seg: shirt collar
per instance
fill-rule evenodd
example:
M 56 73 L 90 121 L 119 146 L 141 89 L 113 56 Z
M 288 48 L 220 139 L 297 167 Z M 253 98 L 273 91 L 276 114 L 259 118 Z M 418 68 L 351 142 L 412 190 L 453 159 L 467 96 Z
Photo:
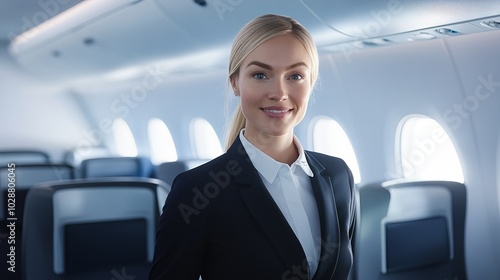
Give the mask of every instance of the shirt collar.
M 288 166 L 287 164 L 279 162 L 270 157 L 266 154 L 260 150 L 248 141 L 243 134 L 244 132 L 244 128 L 240 133 L 239 137 L 241 142 L 254 166 L 257 170 L 269 183 L 273 183 L 279 170 L 284 166 Z M 295 170 L 295 167 L 298 166 L 302 169 L 307 176 L 313 177 L 314 175 L 307 162 L 305 155 L 304 150 L 300 142 L 296 136 L 294 136 L 293 141 L 297 148 L 299 155 L 295 162 L 291 166 L 292 170 Z

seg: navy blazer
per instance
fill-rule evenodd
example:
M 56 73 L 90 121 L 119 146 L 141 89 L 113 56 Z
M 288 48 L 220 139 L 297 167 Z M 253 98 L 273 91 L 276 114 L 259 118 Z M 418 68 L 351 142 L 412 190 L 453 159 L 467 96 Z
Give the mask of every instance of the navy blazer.
M 306 257 L 299 241 L 275 202 L 267 190 L 238 137 L 228 151 L 219 157 L 203 165 L 178 175 L 174 181 L 163 210 L 157 234 L 154 258 L 149 277 L 152 280 L 198 280 L 200 275 L 205 280 L 277 280 L 282 279 L 297 280 L 308 279 L 308 267 Z M 321 232 L 321 252 L 319 265 L 313 280 L 347 279 L 353 262 L 352 243 L 355 220 L 355 193 L 352 175 L 349 169 L 341 159 L 305 150 L 306 157 L 314 176 L 311 180 L 319 211 Z

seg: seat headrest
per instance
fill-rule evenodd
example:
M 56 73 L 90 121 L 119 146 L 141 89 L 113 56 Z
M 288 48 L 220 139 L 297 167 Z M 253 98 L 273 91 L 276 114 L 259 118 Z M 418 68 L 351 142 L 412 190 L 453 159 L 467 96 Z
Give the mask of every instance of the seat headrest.
M 49 163 L 50 161 L 48 154 L 40 151 L 22 150 L 17 151 L 0 151 L 0 166 L 7 166 L 8 163 L 15 163 L 16 165 L 29 164 L 36 164 Z
M 28 188 L 36 184 L 44 182 L 65 180 L 68 179 L 73 179 L 75 176 L 74 172 L 74 168 L 68 165 L 62 164 L 32 164 L 28 165 L 16 165 L 15 168 L 16 184 L 16 188 Z M 8 185 L 9 168 L 5 167 L 0 167 L 0 187 L 4 187 Z
M 113 177 L 148 177 L 150 174 L 152 166 L 148 159 L 140 157 L 107 157 L 103 158 L 95 158 L 83 160 L 80 166 L 81 174 L 81 178 Z

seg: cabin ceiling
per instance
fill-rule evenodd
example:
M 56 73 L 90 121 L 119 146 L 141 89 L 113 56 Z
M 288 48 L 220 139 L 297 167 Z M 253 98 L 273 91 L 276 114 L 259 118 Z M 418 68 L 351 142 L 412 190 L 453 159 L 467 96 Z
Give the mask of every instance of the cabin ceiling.
M 0 4 L 0 40 L 12 42 L 10 53 L 21 65 L 32 72 L 47 78 L 69 81 L 102 78 L 113 80 L 143 75 L 152 65 L 164 72 L 177 73 L 213 67 L 225 67 L 229 47 L 237 31 L 247 22 L 256 16 L 267 13 L 276 13 L 292 16 L 307 27 L 314 36 L 320 51 L 347 51 L 392 44 L 406 43 L 410 40 L 418 41 L 430 36 L 436 38 L 495 30 L 480 23 L 484 21 L 500 21 L 500 6 L 498 0 L 464 1 L 378 0 L 279 0 L 274 1 L 256 0 L 112 0 L 105 1 L 93 0 L 82 1 L 74 0 L 2 0 Z M 60 19 L 73 10 L 82 9 L 93 2 L 99 5 L 106 3 L 118 6 L 99 16 L 99 12 L 105 9 L 93 7 L 83 20 L 80 15 L 72 14 L 56 24 L 54 19 Z M 440 35 L 435 30 L 442 27 L 451 29 L 459 33 Z M 80 18 L 80 23 L 67 30 L 63 27 L 76 20 Z M 23 34 L 14 40 L 15 36 L 31 28 L 28 35 Z M 41 25 L 35 26 L 51 17 L 56 17 Z M 51 28 L 40 28 L 53 22 Z
M 82 0 L 0 0 L 0 41 L 9 41 L 18 35 L 27 30 L 68 9 L 81 1 Z

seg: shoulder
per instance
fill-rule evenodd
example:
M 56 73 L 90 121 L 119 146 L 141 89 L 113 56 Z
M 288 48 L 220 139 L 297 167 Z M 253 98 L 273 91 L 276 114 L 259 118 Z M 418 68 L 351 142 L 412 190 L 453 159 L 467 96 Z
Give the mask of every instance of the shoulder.
M 178 175 L 174 181 L 173 186 L 182 183 L 186 183 L 198 185 L 202 185 L 208 182 L 218 181 L 222 176 L 227 182 L 231 177 L 241 173 L 242 169 L 243 169 L 241 164 L 237 160 L 233 159 L 225 153 L 218 157 L 190 170 L 183 172 Z
M 218 157 L 209 161 L 198 166 L 182 172 L 176 177 L 174 181 L 188 181 L 195 182 L 200 180 L 209 176 L 211 172 L 216 172 L 224 169 L 228 161 L 226 155 L 227 154 L 223 154 Z
M 239 138 L 237 138 L 228 150 L 223 154 L 214 159 L 207 162 L 197 167 L 181 173 L 178 177 L 190 177 L 197 182 L 203 182 L 207 180 L 213 180 L 214 176 L 219 176 L 230 177 L 238 175 L 244 170 L 248 170 L 248 166 L 251 162 Z
M 310 160 L 309 164 L 318 166 L 325 169 L 320 172 L 327 174 L 332 177 L 344 177 L 348 181 L 349 185 L 353 186 L 353 177 L 352 173 L 350 169 L 343 159 L 336 157 L 316 152 L 308 151 L 306 149 L 305 153 L 308 158 L 309 162 Z
M 320 153 L 306 150 L 305 153 L 311 158 L 315 160 L 321 164 L 321 165 L 327 169 L 349 169 L 345 161 L 340 158 Z

